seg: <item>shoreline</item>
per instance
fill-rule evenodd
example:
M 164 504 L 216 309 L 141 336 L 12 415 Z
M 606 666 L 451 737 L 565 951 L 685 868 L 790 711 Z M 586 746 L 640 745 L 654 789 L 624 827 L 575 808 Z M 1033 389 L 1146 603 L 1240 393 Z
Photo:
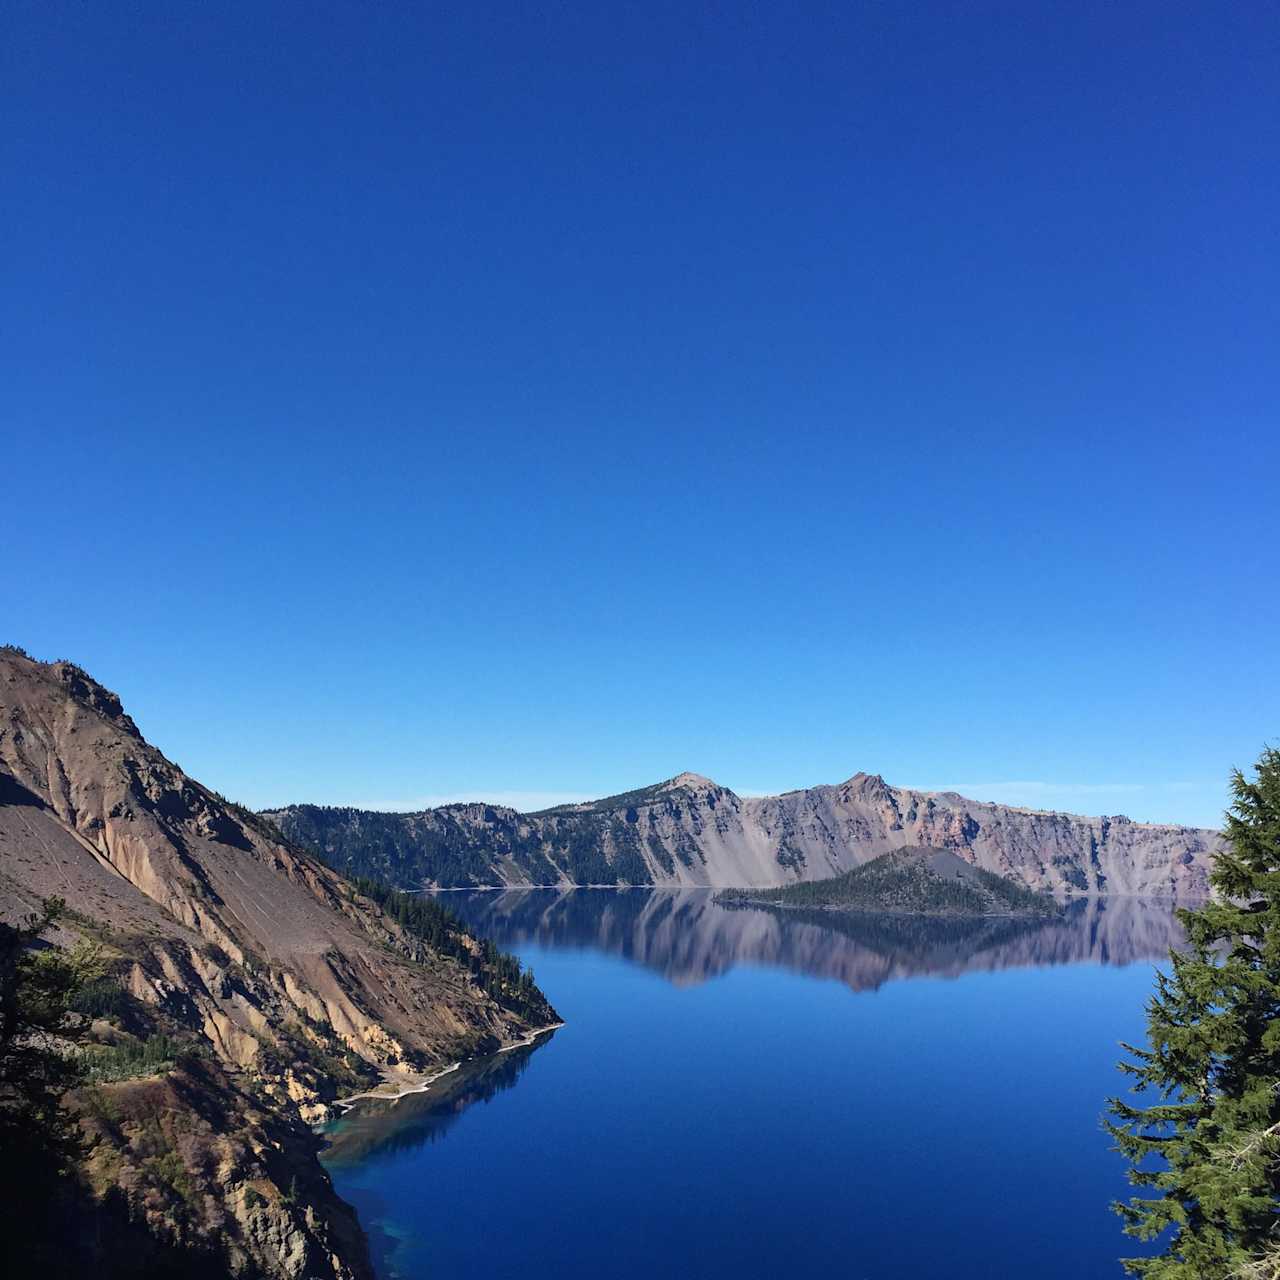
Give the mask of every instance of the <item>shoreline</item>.
M 522 1038 L 500 1046 L 492 1055 L 486 1054 L 471 1058 L 462 1059 L 428 1074 L 416 1077 L 393 1092 L 380 1092 L 376 1088 L 335 1100 L 328 1106 L 339 1109 L 344 1114 L 362 1100 L 372 1100 L 394 1102 L 404 1097 L 425 1092 L 435 1083 L 444 1077 L 460 1069 L 465 1063 L 532 1045 L 539 1037 L 564 1026 L 563 1020 L 531 1030 Z M 384 1084 L 394 1083 L 391 1079 L 385 1079 Z
M 789 887 L 785 885 L 756 886 L 687 884 L 666 882 L 659 884 L 491 884 L 468 886 L 425 887 L 398 891 L 411 895 L 435 896 L 451 893 L 490 893 L 540 891 L 572 892 L 582 890 L 609 891 L 689 892 L 694 891 L 718 894 L 729 892 L 751 892 Z M 1096 901 L 1111 898 L 1133 899 L 1144 902 L 1178 904 L 1184 902 L 1199 904 L 1212 900 L 1212 894 L 1196 892 L 1138 893 L 1126 890 L 1102 891 L 1072 890 L 1057 888 L 1044 892 L 1058 902 Z M 796 881 L 790 883 L 801 884 L 812 882 Z

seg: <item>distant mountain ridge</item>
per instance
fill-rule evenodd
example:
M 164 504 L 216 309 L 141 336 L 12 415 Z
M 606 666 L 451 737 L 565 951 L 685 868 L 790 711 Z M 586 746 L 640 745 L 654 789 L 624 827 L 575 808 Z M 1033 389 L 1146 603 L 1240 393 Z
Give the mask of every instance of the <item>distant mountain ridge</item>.
M 1137 823 L 1124 816 L 1094 817 L 1039 811 L 971 800 L 950 792 L 928 792 L 892 786 L 877 775 L 858 773 L 844 782 L 764 797 L 743 797 L 701 775 L 683 772 L 667 781 L 617 795 L 526 814 L 497 804 L 456 804 L 405 815 L 297 804 L 264 812 L 285 834 L 343 871 L 375 876 L 402 887 L 630 884 L 763 888 L 839 875 L 877 856 L 907 844 L 952 849 L 968 862 L 1036 890 L 1080 894 L 1120 893 L 1191 898 L 1206 895 L 1209 858 L 1222 839 L 1217 831 L 1177 825 Z

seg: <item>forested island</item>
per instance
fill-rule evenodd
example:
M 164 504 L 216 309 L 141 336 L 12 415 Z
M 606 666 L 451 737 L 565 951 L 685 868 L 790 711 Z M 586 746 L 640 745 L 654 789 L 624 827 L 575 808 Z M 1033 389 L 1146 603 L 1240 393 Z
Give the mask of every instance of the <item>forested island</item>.
M 967 862 L 951 850 L 910 845 L 880 856 L 839 876 L 769 889 L 724 890 L 716 899 L 727 905 L 744 904 L 774 907 L 932 915 L 1001 916 L 1014 915 L 1053 915 L 1060 909 L 1052 898 Z

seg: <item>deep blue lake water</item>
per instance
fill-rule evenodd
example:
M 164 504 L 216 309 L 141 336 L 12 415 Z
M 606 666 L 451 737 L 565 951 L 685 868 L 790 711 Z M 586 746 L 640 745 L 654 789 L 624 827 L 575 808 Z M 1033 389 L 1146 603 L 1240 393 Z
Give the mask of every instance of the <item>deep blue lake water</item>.
M 1141 1039 L 1153 968 L 1179 936 L 1169 908 L 1128 901 L 1074 905 L 1060 923 L 940 922 L 871 917 L 800 917 L 716 906 L 705 892 L 585 891 L 450 895 L 445 899 L 479 931 L 522 956 L 567 1024 L 532 1047 L 468 1065 L 423 1094 L 354 1111 L 336 1127 L 326 1160 L 339 1192 L 357 1207 L 386 1280 L 459 1280 L 463 1277 L 822 1277 L 1083 1280 L 1122 1277 L 1117 1257 L 1138 1252 L 1107 1204 L 1127 1192 L 1122 1163 L 1098 1125 L 1104 1098 L 1124 1088 L 1115 1067 L 1120 1039 Z

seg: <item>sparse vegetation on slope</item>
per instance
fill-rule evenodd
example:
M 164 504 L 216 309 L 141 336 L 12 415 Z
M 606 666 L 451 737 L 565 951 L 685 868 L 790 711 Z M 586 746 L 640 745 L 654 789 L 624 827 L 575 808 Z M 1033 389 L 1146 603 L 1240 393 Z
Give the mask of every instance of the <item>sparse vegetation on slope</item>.
M 557 1015 L 535 984 L 532 971 L 524 968 L 516 957 L 499 949 L 490 941 L 473 937 L 460 920 L 435 899 L 421 895 L 413 895 L 390 888 L 374 880 L 361 877 L 354 882 L 359 891 L 376 902 L 408 931 L 441 953 L 452 956 L 464 965 L 484 991 L 500 1005 L 528 1019 L 536 1026 L 545 1026 L 557 1020 Z
M 641 837 L 633 817 L 598 806 L 582 810 L 566 806 L 537 815 L 522 815 L 498 805 L 449 805 L 417 814 L 390 814 L 301 804 L 268 814 L 287 838 L 301 845 L 347 876 L 366 876 L 401 889 L 415 889 L 429 884 L 450 889 L 502 883 L 494 865 L 506 867 L 505 877 L 529 884 L 649 884 L 654 878 L 641 853 Z

